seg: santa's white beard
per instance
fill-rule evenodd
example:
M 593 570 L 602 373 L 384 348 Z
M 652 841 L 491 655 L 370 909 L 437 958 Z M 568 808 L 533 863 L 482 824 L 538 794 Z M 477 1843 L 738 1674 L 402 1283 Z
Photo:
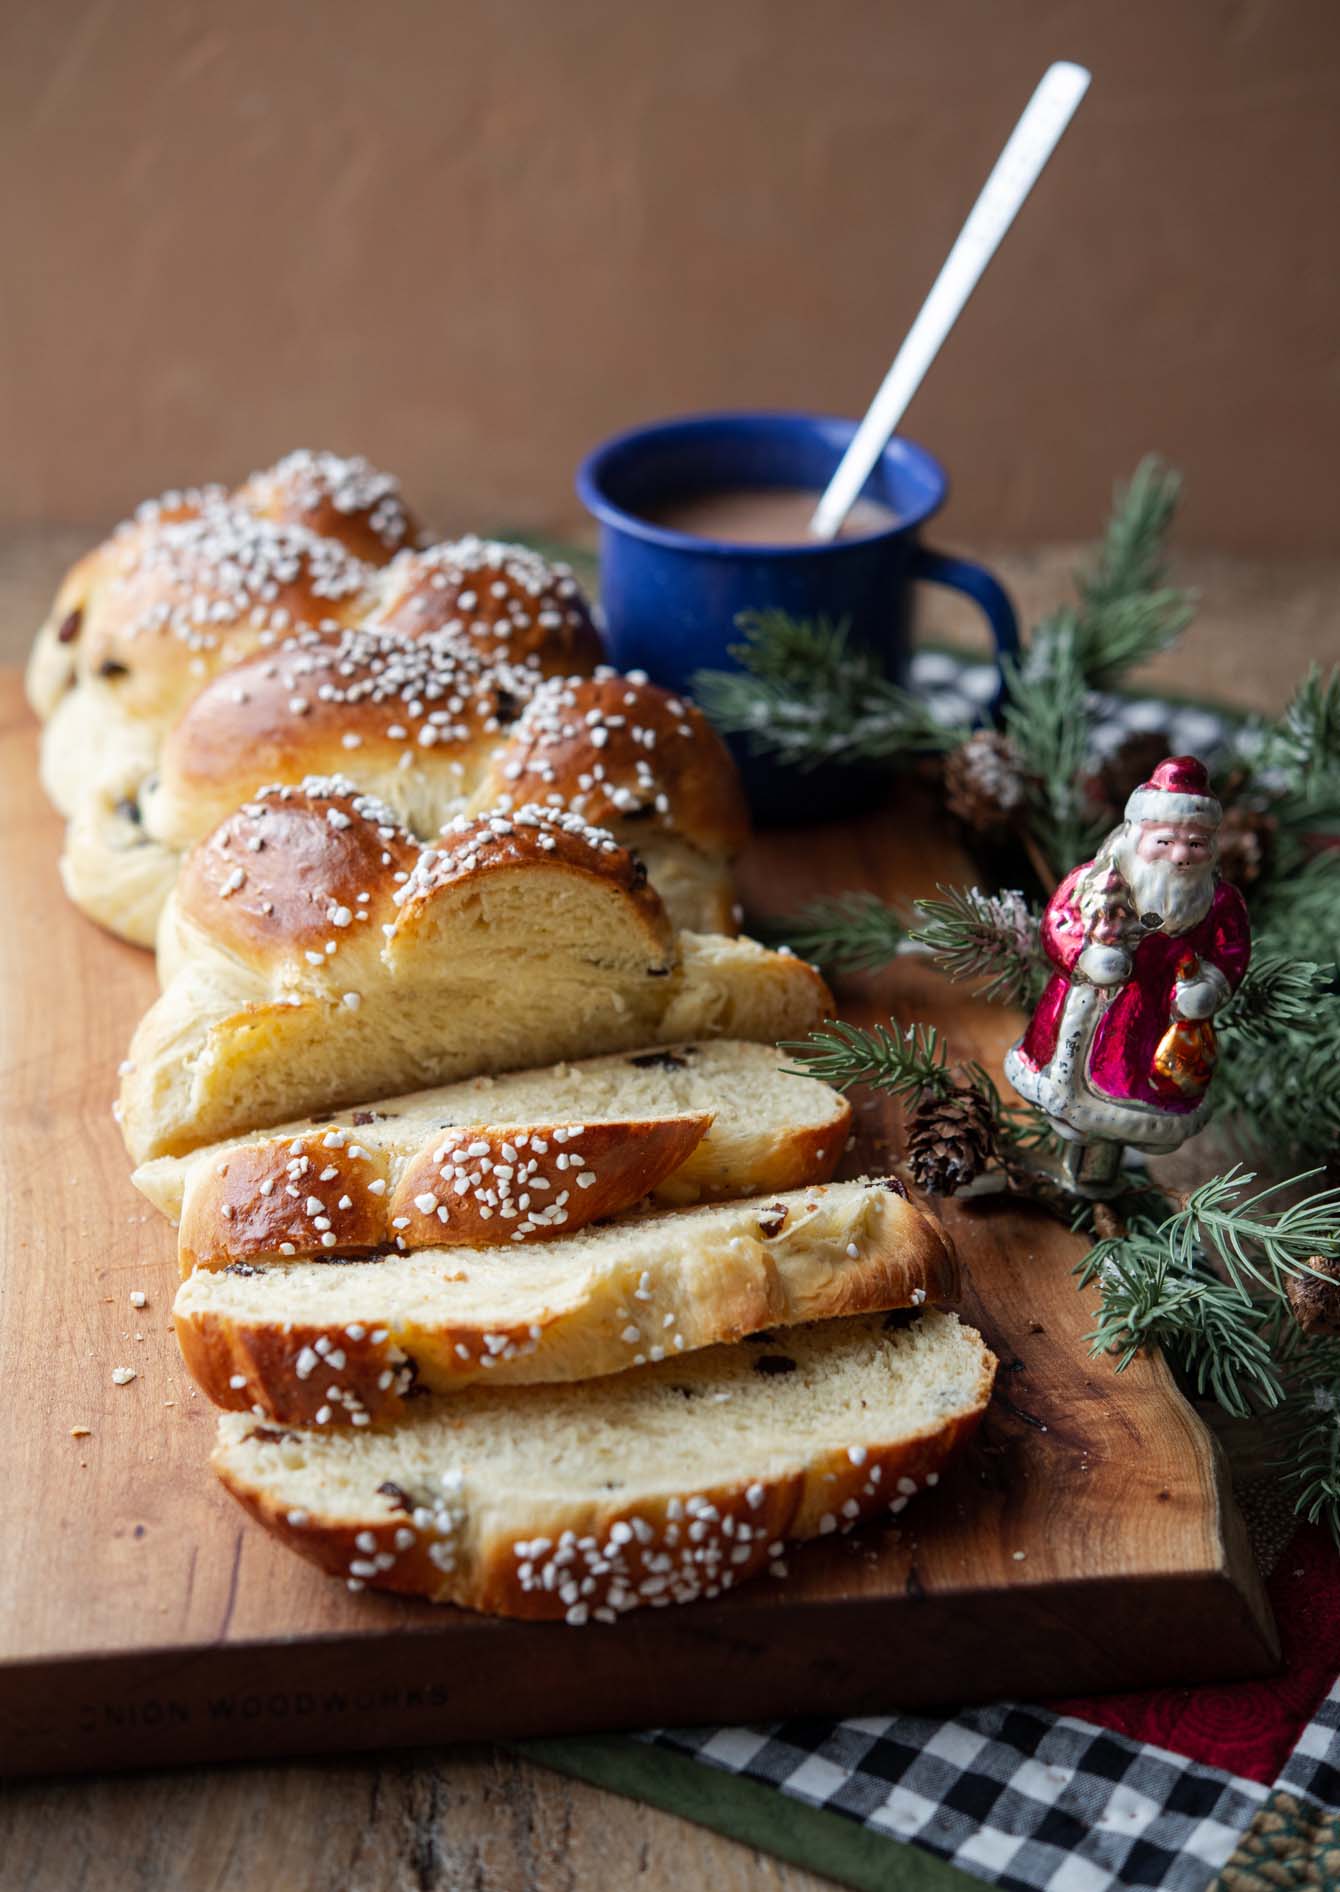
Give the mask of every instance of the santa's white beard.
M 1192 928 L 1208 913 L 1214 897 L 1214 867 L 1210 864 L 1180 869 L 1167 862 L 1141 860 L 1133 844 L 1117 850 L 1115 863 L 1129 889 L 1138 915 L 1159 914 L 1163 931 L 1176 936 Z

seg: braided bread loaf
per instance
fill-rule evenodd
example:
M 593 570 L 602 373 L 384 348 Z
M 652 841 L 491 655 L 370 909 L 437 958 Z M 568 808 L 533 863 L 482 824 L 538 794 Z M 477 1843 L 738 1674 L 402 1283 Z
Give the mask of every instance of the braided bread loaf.
M 175 492 L 145 503 L 108 540 L 81 559 L 63 581 L 50 616 L 39 632 L 28 670 L 28 695 L 40 717 L 50 718 L 71 694 L 89 690 L 96 699 L 163 727 L 217 668 L 298 625 L 356 621 L 372 607 L 375 572 L 419 536 L 393 478 L 358 460 L 305 452 L 294 454 L 229 493 L 217 485 Z
M 155 860 L 160 909 L 177 874 L 180 855 L 254 792 L 259 783 L 290 784 L 335 772 L 383 801 L 412 832 L 427 841 L 458 813 L 535 802 L 571 808 L 639 853 L 675 924 L 690 931 L 735 931 L 731 862 L 747 835 L 747 815 L 736 771 L 725 747 L 697 709 L 645 680 L 601 669 L 591 678 L 545 679 L 535 652 L 518 662 L 486 654 L 451 628 L 441 628 L 410 642 L 368 629 L 303 633 L 230 669 L 203 690 L 166 736 L 156 773 L 145 782 L 138 806 L 138 872 Z M 79 846 L 81 822 L 75 819 L 70 846 Z
M 523 700 L 540 676 L 587 672 L 600 654 L 588 607 L 570 573 L 525 549 L 472 538 L 423 549 L 393 479 L 360 461 L 299 452 L 231 492 L 211 486 L 150 501 L 70 572 L 36 641 L 28 672 L 29 697 L 47 724 L 42 746 L 42 779 L 49 795 L 71 823 L 62 870 L 69 894 L 87 913 L 123 936 L 147 945 L 177 864 L 143 820 L 144 787 L 154 782 L 163 740 L 209 681 L 249 657 L 317 637 L 338 647 L 339 632 L 366 623 L 392 648 L 437 633 L 451 648 L 453 674 L 471 679 L 471 695 L 496 668 L 495 692 L 503 704 Z M 219 792 L 235 791 L 216 819 L 265 778 L 255 772 L 243 786 L 220 777 Z M 293 779 L 330 767 L 316 743 Z M 528 679 L 519 694 L 509 671 Z M 213 825 L 206 818 L 189 839 Z
M 689 702 L 599 665 L 592 617 L 570 573 L 525 550 L 478 539 L 426 546 L 393 481 L 362 462 L 298 453 L 229 492 L 207 487 L 150 504 L 70 573 L 29 665 L 49 793 L 70 818 L 62 875 L 77 904 L 127 938 L 158 943 L 162 993 L 136 1029 L 117 1107 L 141 1188 L 181 1224 L 177 1331 L 189 1370 L 227 1416 L 215 1465 L 230 1490 L 279 1535 L 347 1578 L 507 1613 L 583 1620 L 720 1591 L 778 1560 L 784 1539 L 826 1534 L 930 1484 L 985 1405 L 994 1364 L 976 1334 L 919 1307 L 956 1291 L 954 1251 L 937 1223 L 883 1181 L 832 1183 L 851 1112 L 829 1089 L 787 1071 L 772 1042 L 803 1035 L 831 1004 L 815 970 L 733 934 L 731 860 L 747 833 L 743 796 L 727 751 Z
M 123 1134 L 136 1162 L 374 1095 L 562 1058 L 698 1037 L 774 1040 L 803 1034 L 823 1016 L 831 1001 L 820 976 L 799 960 L 743 940 L 676 932 L 641 863 L 609 835 L 568 811 L 534 805 L 456 820 L 434 846 L 422 847 L 386 808 L 339 778 L 263 790 L 191 852 L 165 913 L 158 954 L 164 990 L 134 1034 L 120 1100 Z

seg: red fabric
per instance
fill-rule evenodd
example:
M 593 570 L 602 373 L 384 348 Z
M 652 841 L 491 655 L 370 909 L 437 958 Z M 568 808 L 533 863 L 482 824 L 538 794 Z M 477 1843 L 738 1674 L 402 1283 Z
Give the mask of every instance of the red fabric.
M 1233 1685 L 1163 1689 L 1145 1693 L 1054 1701 L 1046 1705 L 1060 1712 L 1264 1784 L 1273 1783 L 1316 1708 L 1340 1672 L 1340 1561 L 1328 1536 L 1318 1527 L 1302 1526 L 1284 1552 L 1268 1586 L 1284 1649 L 1281 1674 L 1264 1681 Z

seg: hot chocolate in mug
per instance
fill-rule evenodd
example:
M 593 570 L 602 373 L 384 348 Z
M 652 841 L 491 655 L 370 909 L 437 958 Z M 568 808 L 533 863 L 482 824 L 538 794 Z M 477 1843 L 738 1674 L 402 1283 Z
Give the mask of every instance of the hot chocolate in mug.
M 817 501 L 855 432 L 856 422 L 792 413 L 724 413 L 670 420 L 625 432 L 597 447 L 577 472 L 577 494 L 600 525 L 601 588 L 608 658 L 619 670 L 640 669 L 668 687 L 690 690 L 697 670 L 735 668 L 729 647 L 740 642 L 740 614 L 772 609 L 846 624 L 852 644 L 871 649 L 890 678 L 903 681 L 909 660 L 913 585 L 922 580 L 947 586 L 973 599 L 987 618 L 998 660 L 1018 650 L 1018 630 L 1012 606 L 999 580 L 977 563 L 932 550 L 920 532 L 944 503 L 949 488 L 945 471 L 927 449 L 899 436 L 890 441 L 862 493 L 860 510 L 835 542 L 804 538 L 805 494 Z M 732 738 L 755 816 L 760 822 L 803 820 L 849 813 L 869 805 L 888 779 L 876 770 L 830 765 L 802 773 L 751 753 L 747 738 Z

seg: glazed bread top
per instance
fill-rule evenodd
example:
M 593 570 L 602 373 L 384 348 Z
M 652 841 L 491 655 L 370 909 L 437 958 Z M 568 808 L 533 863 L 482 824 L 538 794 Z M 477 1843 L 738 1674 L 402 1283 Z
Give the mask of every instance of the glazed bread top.
M 397 479 L 360 457 L 297 449 L 271 467 L 252 474 L 232 495 L 235 504 L 277 524 L 299 525 L 323 537 L 338 539 L 351 553 L 372 565 L 383 565 L 404 548 L 414 546 L 421 539 L 421 529 L 404 502 Z
M 584 943 L 611 960 L 668 964 L 674 950 L 671 926 L 640 862 L 604 833 L 564 810 L 531 806 L 451 821 L 435 845 L 423 846 L 397 821 L 391 810 L 341 777 L 310 777 L 299 787 L 267 787 L 214 830 L 188 857 L 178 883 L 174 912 L 179 922 L 235 961 L 272 971 L 287 964 L 294 985 L 348 985 L 352 969 L 370 961 L 392 967 L 430 943 L 446 910 L 480 948 L 514 905 L 518 921 L 540 924 L 556 947 L 575 922 Z M 558 875 L 599 890 L 612 929 L 603 941 L 589 930 L 590 916 L 541 905 Z M 550 885 L 546 890 L 533 879 L 537 866 Z M 466 937 L 456 936 L 456 950 L 466 949 Z
M 602 648 L 581 589 L 568 566 L 552 562 L 528 547 L 471 536 L 399 555 L 386 571 L 368 625 L 410 639 L 444 628 L 465 637 L 489 655 L 505 651 L 515 660 L 534 655 L 549 674 L 564 675 L 589 671 L 599 660 Z
M 154 838 L 179 849 L 191 845 L 264 783 L 292 784 L 337 772 L 385 800 L 400 819 L 422 834 L 431 834 L 461 809 L 500 743 L 543 677 L 535 656 L 514 661 L 505 650 L 487 653 L 452 630 L 438 630 L 413 641 L 362 628 L 301 632 L 235 666 L 209 684 L 181 715 L 165 739 L 156 780 L 142 796 L 145 825 Z
M 533 693 L 475 793 L 480 806 L 560 802 L 588 820 L 609 829 L 631 847 L 658 833 L 680 835 L 706 855 L 733 856 L 748 838 L 748 814 L 738 774 L 724 743 L 696 707 L 636 673 L 627 676 L 603 668 L 590 677 L 551 681 Z
M 107 686 L 123 709 L 163 724 L 220 665 L 301 624 L 354 621 L 372 608 L 375 571 L 418 536 L 394 479 L 360 459 L 302 451 L 251 477 L 232 493 L 217 484 L 172 492 L 145 503 L 104 542 L 78 561 L 61 585 L 52 612 L 39 634 L 28 672 L 29 695 L 38 714 L 47 718 L 73 683 Z

